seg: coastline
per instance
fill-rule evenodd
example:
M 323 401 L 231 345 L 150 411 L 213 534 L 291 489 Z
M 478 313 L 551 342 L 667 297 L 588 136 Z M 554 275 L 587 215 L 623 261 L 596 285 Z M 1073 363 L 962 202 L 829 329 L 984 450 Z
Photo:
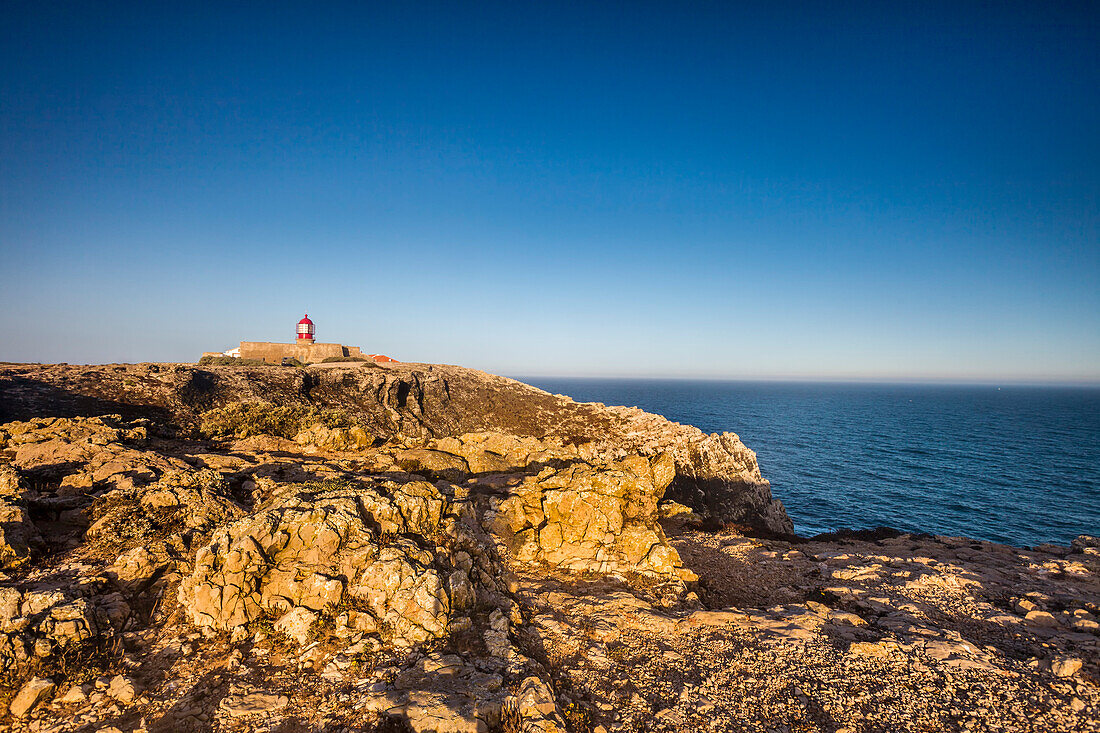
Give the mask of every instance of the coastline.
M 0 366 L 0 513 L 0 665 L 8 676 L 2 692 L 12 730 L 270 730 L 629 731 L 1096 730 L 1100 714 L 1100 539 L 1083 537 L 1070 547 L 1016 548 L 963 538 L 875 531 L 798 538 L 750 450 L 734 433 L 712 434 L 633 408 L 581 403 L 493 375 L 444 365 L 200 368 L 193 365 Z

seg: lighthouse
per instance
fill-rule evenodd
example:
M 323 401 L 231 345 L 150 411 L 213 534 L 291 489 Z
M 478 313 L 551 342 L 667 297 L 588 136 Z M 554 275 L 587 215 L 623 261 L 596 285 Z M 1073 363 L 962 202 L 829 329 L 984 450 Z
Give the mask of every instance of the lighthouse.
M 314 342 L 315 328 L 314 323 L 308 318 L 308 314 L 307 314 L 297 323 L 297 344 L 304 346 L 312 346 Z
M 336 343 L 315 343 L 315 325 L 307 314 L 296 324 L 296 340 L 289 344 L 282 343 L 241 341 L 239 346 L 232 354 L 220 352 L 204 352 L 203 357 L 212 357 L 237 356 L 243 360 L 256 360 L 269 364 L 296 365 L 347 361 L 351 362 L 384 361 L 394 361 L 380 355 L 364 355 L 358 346 L 347 346 Z

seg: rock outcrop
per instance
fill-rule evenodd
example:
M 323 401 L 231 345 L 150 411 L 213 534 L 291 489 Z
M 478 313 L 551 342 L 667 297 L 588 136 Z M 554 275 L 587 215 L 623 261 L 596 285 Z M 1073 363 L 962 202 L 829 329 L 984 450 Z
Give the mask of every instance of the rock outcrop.
M 116 413 L 129 417 L 146 417 L 177 428 L 197 427 L 203 412 L 241 402 L 269 402 L 281 407 L 344 411 L 369 436 L 387 440 L 397 437 L 440 438 L 484 431 L 579 446 L 608 462 L 636 454 L 651 458 L 663 452 L 672 457 L 677 470 L 668 495 L 717 519 L 780 533 L 792 533 L 792 524 L 758 469 L 755 454 L 732 433 L 707 435 L 696 428 L 675 423 L 638 409 L 577 402 L 506 378 L 456 366 L 394 363 L 382 363 L 316 365 L 308 369 L 144 364 L 79 367 L 48 365 L 0 366 L 0 421 L 47 415 L 82 416 Z
M 1021 550 L 956 538 L 893 536 L 805 541 L 796 537 L 749 450 L 731 433 L 709 435 L 637 410 L 574 402 L 506 379 L 454 367 L 418 365 L 246 369 L 135 365 L 102 367 L 0 366 L 0 406 L 18 420 L 0 424 L 0 693 L 10 703 L 1 724 L 19 732 L 260 730 L 577 731 L 984 729 L 1030 725 L 1037 731 L 1090 730 L 1100 713 L 1100 540 L 1082 536 L 1070 547 Z
M 407 646 L 442 636 L 448 628 L 453 610 L 469 607 L 474 592 L 466 569 L 454 564 L 461 538 L 448 493 L 425 481 L 385 482 L 292 488 L 273 497 L 264 508 L 219 530 L 209 545 L 198 552 L 193 573 L 180 586 L 180 602 L 196 625 L 228 630 L 254 622 L 265 615 L 281 616 L 301 608 L 313 613 L 350 608 L 349 623 L 358 631 L 380 635 L 387 643 Z
M 17 471 L 8 465 L 0 465 L 0 570 L 16 568 L 26 562 L 30 557 L 31 548 L 41 542 L 37 532 L 28 515 L 28 509 L 23 499 L 22 481 Z
M 683 569 L 678 554 L 669 545 L 658 522 L 657 504 L 672 478 L 672 461 L 668 454 L 661 454 L 651 462 L 638 455 L 609 466 L 575 463 L 559 470 L 546 468 L 514 487 L 509 498 L 494 503 L 494 528 L 516 562 L 545 564 L 562 569 L 581 572 L 634 572 L 658 577 L 694 579 L 693 573 Z

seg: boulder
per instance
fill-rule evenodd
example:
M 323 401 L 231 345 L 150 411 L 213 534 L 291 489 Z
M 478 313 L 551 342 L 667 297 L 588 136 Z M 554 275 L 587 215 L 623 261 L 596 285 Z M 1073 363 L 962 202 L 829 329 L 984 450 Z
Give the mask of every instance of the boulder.
M 219 706 L 230 718 L 235 718 L 276 711 L 286 707 L 289 702 L 288 696 L 262 692 L 253 692 L 248 694 L 227 696 L 220 701 Z
M 33 678 L 22 686 L 13 699 L 9 707 L 10 714 L 16 718 L 22 718 L 31 713 L 35 707 L 48 697 L 55 690 L 55 683 L 47 679 Z
M 460 456 L 438 450 L 424 449 L 411 449 L 398 452 L 395 458 L 396 462 L 402 469 L 412 473 L 417 473 L 433 477 L 439 477 L 451 480 L 459 480 L 470 472 L 469 466 L 465 459 Z
M 312 637 L 312 630 L 320 615 L 303 607 L 295 607 L 276 621 L 274 627 L 276 631 L 294 640 L 301 646 L 307 645 Z
M 107 693 L 110 697 L 124 704 L 130 704 L 135 698 L 137 693 L 135 683 L 131 678 L 121 675 L 117 675 L 111 679 L 108 686 Z
M 454 523 L 449 499 L 433 484 L 417 480 L 401 484 L 390 481 L 369 484 L 321 484 L 298 486 L 274 496 L 266 507 L 217 531 L 209 545 L 198 552 L 193 573 L 180 585 L 180 600 L 194 624 L 232 630 L 267 613 L 285 613 L 296 607 L 315 612 L 337 607 L 345 600 L 372 617 L 373 625 L 394 644 L 414 644 L 445 634 L 452 605 L 446 582 L 453 570 L 449 551 L 432 540 Z M 467 589 L 459 582 L 452 590 L 460 595 L 460 603 L 468 602 Z
M 1060 677 L 1067 678 L 1075 676 L 1083 666 L 1083 662 L 1080 658 L 1072 657 L 1061 657 L 1052 661 L 1051 665 L 1051 669 L 1055 676 Z
M 547 469 L 517 486 L 511 497 L 498 503 L 493 529 L 509 549 L 514 559 L 522 563 L 542 563 L 574 571 L 613 572 L 627 570 L 656 576 L 675 577 L 682 564 L 676 551 L 668 543 L 658 522 L 657 502 L 661 492 L 653 482 L 656 474 L 668 479 L 667 459 L 659 458 L 652 462 L 634 455 L 611 465 L 595 465 L 577 462 L 559 470 Z
M 129 585 L 138 584 L 149 580 L 168 564 L 164 558 L 155 555 L 142 545 L 120 555 L 109 569 L 115 576 L 120 583 Z

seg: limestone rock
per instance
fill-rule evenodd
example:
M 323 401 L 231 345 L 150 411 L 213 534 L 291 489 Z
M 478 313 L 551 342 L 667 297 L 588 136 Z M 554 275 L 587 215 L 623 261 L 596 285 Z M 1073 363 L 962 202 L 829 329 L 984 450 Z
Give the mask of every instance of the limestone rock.
M 370 435 L 360 426 L 342 427 L 327 427 L 322 424 L 314 424 L 297 434 L 294 439 L 298 444 L 312 446 L 323 449 L 338 451 L 357 451 L 371 447 L 375 441 L 374 437 Z
M 527 479 L 513 491 L 513 496 L 499 503 L 494 530 L 510 548 L 513 556 L 518 562 L 547 564 L 569 570 L 607 572 L 627 570 L 673 578 L 681 564 L 678 554 L 668 543 L 657 520 L 658 491 L 654 485 L 651 463 L 640 457 L 632 457 L 615 464 L 595 466 L 578 462 L 556 471 L 549 469 Z
M 16 718 L 25 717 L 55 690 L 55 683 L 47 679 L 33 678 L 22 686 L 11 702 L 9 708 L 11 715 Z
M 26 504 L 23 498 L 23 485 L 19 474 L 11 465 L 0 464 L 0 570 L 18 567 L 27 562 L 34 547 L 42 543 L 37 529 L 31 521 Z
M 283 613 L 298 606 L 313 612 L 335 607 L 346 597 L 368 609 L 378 628 L 384 627 L 394 643 L 416 643 L 444 634 L 452 606 L 445 585 L 448 552 L 437 554 L 421 548 L 436 545 L 427 538 L 440 531 L 449 511 L 449 499 L 430 483 L 414 481 L 402 484 L 389 481 L 372 484 L 323 485 L 306 486 L 274 496 L 268 506 L 217 531 L 209 545 L 198 552 L 193 573 L 182 582 L 179 598 L 195 624 L 231 630 L 269 612 Z
M 123 405 L 131 413 L 163 417 L 165 410 L 180 424 L 194 423 L 204 411 L 233 402 L 269 401 L 283 406 L 340 407 L 369 434 L 385 439 L 397 435 L 425 438 L 472 435 L 489 427 L 510 439 L 485 440 L 464 457 L 469 473 L 483 473 L 539 463 L 538 449 L 529 450 L 522 442 L 531 438 L 547 446 L 555 443 L 575 458 L 610 461 L 634 454 L 652 458 L 664 453 L 670 457 L 676 473 L 667 491 L 671 499 L 724 521 L 744 523 L 777 532 L 792 532 L 792 523 L 760 473 L 755 456 L 734 433 L 710 434 L 637 409 L 578 402 L 512 380 L 462 367 L 438 365 L 390 364 L 384 369 L 350 367 L 291 372 L 272 368 L 244 370 L 228 366 L 101 365 L 97 366 L 33 365 L 0 368 L 0 378 L 41 385 L 42 389 L 13 389 L 5 392 L 0 416 L 10 420 L 57 413 L 56 393 L 62 391 L 72 398 L 62 409 L 71 410 L 82 401 Z M 125 447 L 128 429 L 104 426 L 95 439 Z M 40 456 L 43 463 L 85 462 L 72 452 L 54 457 Z M 659 486 L 667 476 L 667 463 L 654 478 Z M 18 441 L 21 436 L 7 433 L 5 440 Z M 446 459 L 454 471 L 462 464 Z M 133 381 L 142 383 L 139 391 L 129 386 Z M 457 456 L 453 448 L 440 448 Z
M 112 698 L 124 704 L 130 704 L 135 698 L 137 693 L 134 681 L 130 678 L 121 675 L 117 675 L 111 679 L 106 693 Z
M 287 696 L 261 692 L 254 692 L 247 694 L 225 696 L 218 706 L 231 718 L 236 718 L 276 711 L 286 707 L 290 700 Z
M 466 460 L 459 456 L 437 450 L 423 449 L 411 449 L 399 452 L 396 457 L 397 464 L 407 471 L 446 478 L 450 480 L 458 480 L 465 476 L 470 470 Z
M 693 514 L 693 510 L 689 507 L 683 505 L 673 501 L 664 501 L 659 506 L 659 511 L 661 519 L 668 519 L 680 517 L 689 517 Z
M 0 500 L 11 500 L 21 498 L 23 489 L 21 477 L 17 470 L 7 464 L 0 464 Z
M 854 642 L 849 647 L 849 653 L 859 656 L 880 659 L 889 659 L 892 647 L 882 643 L 870 642 Z
M 313 627 L 320 615 L 301 606 L 292 609 L 276 621 L 274 625 L 275 630 L 296 641 L 299 645 L 304 646 L 309 643 Z
M 110 548 L 129 549 L 146 545 L 159 527 L 172 526 L 175 535 L 201 536 L 210 533 L 214 528 L 243 514 L 242 510 L 230 499 L 227 481 L 217 472 L 208 468 L 198 471 L 171 469 L 147 488 L 115 489 L 93 503 L 92 513 L 96 518 L 85 534 L 87 540 Z M 134 566 L 131 570 L 141 573 L 144 569 Z
M 1094 558 L 1100 558 L 1100 537 L 1085 535 L 1081 535 L 1071 541 L 1071 548 L 1076 552 L 1088 555 Z
M 1051 665 L 1051 669 L 1054 674 L 1059 677 L 1073 677 L 1079 672 L 1083 664 L 1081 658 L 1071 657 L 1062 657 L 1052 661 Z
M 1037 610 L 1028 611 L 1025 617 L 1026 621 L 1037 626 L 1050 627 L 1056 627 L 1059 625 L 1057 619 L 1049 612 Z
M 81 704 L 87 700 L 87 693 L 80 685 L 72 685 L 67 691 L 56 699 L 57 702 L 63 704 Z
M 517 693 L 516 700 L 518 711 L 524 722 L 524 730 L 536 730 L 548 733 L 565 730 L 564 722 L 558 709 L 553 693 L 547 684 L 537 677 L 529 676 L 521 682 Z
M 164 559 L 157 557 L 144 546 L 139 546 L 120 555 L 109 569 L 121 583 L 130 584 L 139 583 L 149 580 L 167 565 Z
M 20 608 L 22 595 L 18 589 L 9 587 L 0 587 L 0 632 L 5 632 L 10 630 L 16 619 L 20 617 Z

